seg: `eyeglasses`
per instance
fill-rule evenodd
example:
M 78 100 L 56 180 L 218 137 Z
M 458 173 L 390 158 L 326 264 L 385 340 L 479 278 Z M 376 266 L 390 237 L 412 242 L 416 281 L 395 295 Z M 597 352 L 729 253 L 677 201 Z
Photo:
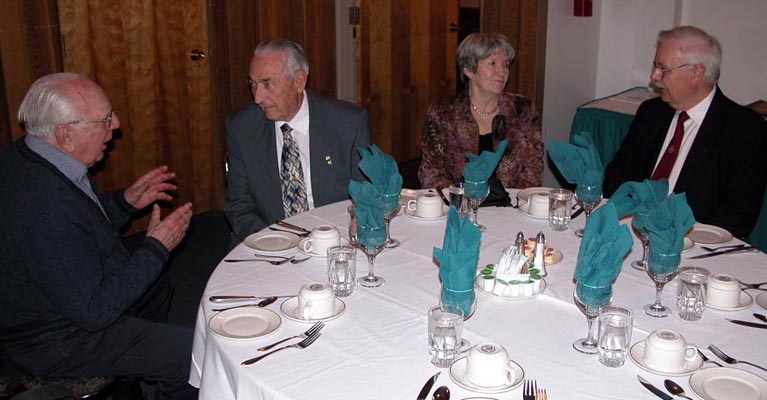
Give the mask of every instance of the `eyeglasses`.
M 111 109 L 107 117 L 103 119 L 98 120 L 82 121 L 69 122 L 68 125 L 84 124 L 97 123 L 105 123 L 107 127 L 112 127 L 113 111 Z
M 695 65 L 693 64 L 683 64 L 673 67 L 667 67 L 662 65 L 655 62 L 653 62 L 652 65 L 652 72 L 655 72 L 656 70 L 660 71 L 661 75 L 664 77 L 669 73 L 674 70 L 680 68 L 691 66 Z

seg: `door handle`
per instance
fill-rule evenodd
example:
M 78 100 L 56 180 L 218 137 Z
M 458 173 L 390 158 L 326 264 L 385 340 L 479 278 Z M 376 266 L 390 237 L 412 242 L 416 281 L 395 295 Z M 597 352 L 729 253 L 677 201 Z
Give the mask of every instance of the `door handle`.
M 190 58 L 194 61 L 201 61 L 205 59 L 206 55 L 204 51 L 198 49 L 194 49 L 190 51 Z

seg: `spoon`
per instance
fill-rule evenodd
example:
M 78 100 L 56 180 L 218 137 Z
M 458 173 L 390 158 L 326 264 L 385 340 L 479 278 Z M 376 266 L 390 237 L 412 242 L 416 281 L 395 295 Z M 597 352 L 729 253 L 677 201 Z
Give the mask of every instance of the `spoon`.
M 686 396 L 684 390 L 676 383 L 669 379 L 664 380 L 664 385 L 667 390 L 674 395 L 677 396 L 687 399 L 692 400 L 691 398 Z
M 436 389 L 433 395 L 433 400 L 449 400 L 450 398 L 450 391 L 448 387 L 446 386 L 440 386 L 440 387 Z
M 211 310 L 215 312 L 216 312 L 228 310 L 237 308 L 248 307 L 257 307 L 262 308 L 266 306 L 275 302 L 278 298 L 278 296 L 272 296 L 263 300 L 256 304 L 252 304 L 242 305 L 224 308 L 214 309 Z

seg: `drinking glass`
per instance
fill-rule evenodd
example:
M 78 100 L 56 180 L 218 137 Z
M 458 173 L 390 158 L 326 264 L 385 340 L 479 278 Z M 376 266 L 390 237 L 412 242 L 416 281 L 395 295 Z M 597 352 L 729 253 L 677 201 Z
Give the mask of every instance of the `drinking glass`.
M 678 314 L 683 320 L 694 321 L 701 319 L 705 308 L 706 290 L 706 284 L 710 274 L 708 270 L 700 267 L 681 267 L 679 270 L 679 278 L 677 284 L 677 302 Z
M 585 217 L 587 221 L 591 213 L 601 201 L 602 197 L 602 184 L 587 184 L 581 183 L 576 186 L 575 197 L 578 204 L 582 207 L 585 212 Z M 579 237 L 583 237 L 584 229 L 577 229 L 574 234 Z
M 459 357 L 462 352 L 462 348 L 469 343 L 461 339 L 463 324 L 463 313 L 461 309 L 457 307 L 443 304 L 431 308 L 428 313 L 428 342 L 429 354 L 432 356 L 431 363 L 440 368 L 447 368 Z
M 485 226 L 481 225 L 477 222 L 477 215 L 479 206 L 489 193 L 489 186 L 487 181 L 478 182 L 465 180 L 464 185 L 464 194 L 469 201 L 472 212 L 473 219 L 472 222 L 476 226 L 482 231 L 486 230 Z
M 600 312 L 601 308 L 610 304 L 612 291 L 611 285 L 603 286 L 594 286 L 578 283 L 576 283 L 576 287 L 573 295 L 575 303 L 579 310 L 587 317 L 588 332 L 586 338 L 579 339 L 573 342 L 574 349 L 582 353 L 589 354 L 594 354 L 598 353 L 597 342 L 593 336 L 593 324 Z
M 467 210 L 466 200 L 464 194 L 464 187 L 463 182 L 458 182 L 453 184 L 449 187 L 448 192 L 449 205 L 454 206 L 462 218 L 464 218 L 466 214 Z
M 353 293 L 356 280 L 356 248 L 349 246 L 335 246 L 328 249 L 327 253 L 328 269 L 328 282 L 336 297 L 348 297 Z
M 374 275 L 374 264 L 376 256 L 385 248 L 386 238 L 385 226 L 377 227 L 368 227 L 360 224 L 355 215 L 355 208 L 351 206 L 348 209 L 350 216 L 349 232 L 350 242 L 353 246 L 358 247 L 367 256 L 369 268 L 369 271 L 367 275 L 358 279 L 360 286 L 371 288 L 383 285 L 385 281 L 384 278 Z
M 567 230 L 569 226 L 571 217 L 571 205 L 573 194 L 570 190 L 564 189 L 554 189 L 549 192 L 549 204 L 548 219 L 549 227 L 557 231 Z
M 609 306 L 603 308 L 599 314 L 598 345 L 599 360 L 601 364 L 610 367 L 619 367 L 624 364 L 630 347 L 633 324 L 633 315 L 631 311 L 627 309 L 618 307 Z
M 635 213 L 632 219 L 632 227 L 642 245 L 643 251 L 642 260 L 632 261 L 631 266 L 635 269 L 642 271 L 646 271 L 648 262 L 647 259 L 649 252 L 649 235 L 645 227 L 645 222 L 647 217 L 647 213 Z
M 385 248 L 394 248 L 400 246 L 400 241 L 391 237 L 390 230 L 390 222 L 394 217 L 398 215 L 401 209 L 400 200 L 400 193 L 392 194 L 391 195 L 383 194 L 382 197 L 384 205 L 384 220 L 386 231 L 386 241 Z
M 671 310 L 661 304 L 661 294 L 665 285 L 672 280 L 677 274 L 681 256 L 679 252 L 673 253 L 665 253 L 655 252 L 651 250 L 649 253 L 647 273 L 654 283 L 656 290 L 656 298 L 654 303 L 643 307 L 644 313 L 650 316 L 659 318 L 666 317 L 671 314 Z

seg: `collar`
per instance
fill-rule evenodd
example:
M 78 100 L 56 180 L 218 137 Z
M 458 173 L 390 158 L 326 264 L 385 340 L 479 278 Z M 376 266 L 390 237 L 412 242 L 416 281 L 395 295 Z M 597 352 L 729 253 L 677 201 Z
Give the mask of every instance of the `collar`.
M 275 126 L 279 128 L 281 126 L 286 122 L 292 128 L 294 133 L 306 135 L 309 131 L 309 110 L 308 99 L 306 90 L 303 90 L 303 96 L 302 103 L 298 111 L 294 117 L 289 121 L 275 121 Z M 280 132 L 278 128 L 277 132 Z
M 691 120 L 694 121 L 697 126 L 701 125 L 711 104 L 713 100 L 714 95 L 716 91 L 716 86 L 714 86 L 711 91 L 706 97 L 693 107 L 686 111 Z M 681 112 L 677 111 L 676 116 Z
M 54 166 L 71 181 L 77 182 L 83 179 L 87 174 L 87 167 L 75 159 L 40 138 L 36 136 L 27 134 L 24 138 L 25 143 L 29 149 L 49 162 Z

